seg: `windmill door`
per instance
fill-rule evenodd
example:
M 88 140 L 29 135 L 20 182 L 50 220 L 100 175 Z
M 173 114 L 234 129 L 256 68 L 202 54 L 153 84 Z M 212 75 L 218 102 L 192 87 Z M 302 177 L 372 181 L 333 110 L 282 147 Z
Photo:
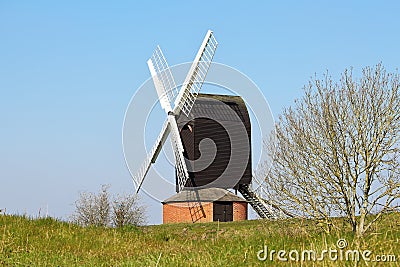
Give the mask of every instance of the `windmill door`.
M 217 221 L 224 222 L 233 221 L 233 202 L 214 202 L 213 207 L 213 221 Z

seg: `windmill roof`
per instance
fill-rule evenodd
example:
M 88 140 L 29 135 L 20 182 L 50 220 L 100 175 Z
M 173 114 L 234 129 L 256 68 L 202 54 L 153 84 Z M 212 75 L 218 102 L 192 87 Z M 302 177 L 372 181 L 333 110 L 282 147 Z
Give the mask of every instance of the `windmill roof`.
M 179 117 L 177 119 L 178 125 L 182 127 L 184 125 L 189 121 L 196 118 L 210 118 L 214 120 L 221 121 L 246 121 L 245 125 L 251 125 L 247 118 L 248 114 L 245 102 L 240 96 L 227 95 L 205 94 L 198 94 L 196 100 L 188 117 L 184 113 L 180 113 Z
M 188 190 L 184 190 L 168 198 L 162 202 L 164 204 L 169 203 L 197 201 L 208 202 L 222 201 L 237 202 L 246 202 L 246 200 L 236 195 L 225 189 L 219 188 L 202 188 L 204 189 Z
M 198 96 L 199 97 L 211 98 L 216 99 L 222 101 L 229 101 L 234 99 L 235 100 L 239 102 L 239 101 L 244 103 L 244 102 L 241 96 L 229 95 L 214 94 L 204 93 L 199 93 Z

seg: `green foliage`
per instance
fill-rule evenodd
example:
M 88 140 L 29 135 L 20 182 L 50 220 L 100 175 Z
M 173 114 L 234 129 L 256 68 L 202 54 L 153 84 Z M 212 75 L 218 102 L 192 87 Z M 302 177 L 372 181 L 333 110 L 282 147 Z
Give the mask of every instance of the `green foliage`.
M 350 227 L 341 219 L 336 219 L 336 225 L 342 223 L 343 229 L 339 231 L 334 229 L 328 234 L 318 226 L 318 221 L 294 219 L 278 221 L 265 221 L 261 220 L 225 223 L 172 224 L 168 225 L 146 226 L 126 226 L 119 228 L 89 227 L 83 227 L 49 218 L 43 219 L 31 219 L 19 216 L 1 215 L 0 220 L 0 266 L 157 266 L 175 266 L 275 266 L 280 264 L 276 261 L 268 261 L 260 262 L 257 258 L 257 252 L 267 244 L 269 248 L 280 249 L 308 249 L 315 248 L 321 250 L 325 248 L 334 246 L 339 238 L 345 238 L 352 249 L 356 245 L 352 243 L 354 236 Z M 392 253 L 400 251 L 400 244 L 398 240 L 400 233 L 400 213 L 386 214 L 360 244 L 360 248 L 370 250 L 376 253 Z M 336 266 L 341 264 L 326 261 L 324 266 Z M 305 262 L 304 266 L 313 266 L 314 262 Z M 280 263 L 283 267 L 289 263 Z

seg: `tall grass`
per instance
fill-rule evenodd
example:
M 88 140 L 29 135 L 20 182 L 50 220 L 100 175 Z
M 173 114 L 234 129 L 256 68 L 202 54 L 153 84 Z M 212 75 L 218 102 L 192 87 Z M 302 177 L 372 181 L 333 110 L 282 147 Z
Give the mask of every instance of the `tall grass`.
M 343 238 L 347 240 L 349 249 L 355 248 L 354 235 L 339 218 L 337 224 L 342 222 L 343 230 L 334 230 L 328 234 L 320 228 L 315 221 L 294 219 L 279 221 L 267 221 L 261 220 L 225 223 L 179 224 L 133 227 L 126 227 L 118 229 L 98 227 L 83 228 L 73 224 L 59 221 L 51 218 L 39 219 L 30 219 L 22 216 L 0 215 L 0 265 L 9 266 L 266 266 L 299 266 L 354 266 L 354 262 L 335 262 L 327 260 L 320 262 L 307 261 L 303 262 L 281 262 L 276 259 L 261 261 L 257 258 L 257 252 L 266 245 L 269 249 L 292 251 L 293 250 L 314 249 L 320 251 L 324 249 L 334 248 L 338 239 Z M 365 238 L 360 244 L 360 249 L 369 249 L 375 254 L 396 254 L 400 256 L 400 214 L 387 214 Z M 388 263 L 384 266 L 400 266 L 400 257 L 395 262 Z M 376 264 L 370 261 L 369 266 Z M 366 265 L 362 261 L 359 265 Z

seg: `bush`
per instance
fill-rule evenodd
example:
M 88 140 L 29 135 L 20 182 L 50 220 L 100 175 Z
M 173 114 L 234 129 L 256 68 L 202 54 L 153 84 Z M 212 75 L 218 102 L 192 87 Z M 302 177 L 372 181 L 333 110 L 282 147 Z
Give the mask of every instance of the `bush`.
M 144 207 L 138 204 L 138 198 L 130 194 L 118 195 L 111 200 L 109 189 L 110 186 L 106 185 L 102 185 L 100 192 L 97 194 L 90 192 L 81 192 L 79 198 L 75 203 L 75 212 L 72 216 L 73 222 L 83 226 L 104 226 L 121 227 L 127 225 L 142 225 L 146 223 L 145 211 Z

